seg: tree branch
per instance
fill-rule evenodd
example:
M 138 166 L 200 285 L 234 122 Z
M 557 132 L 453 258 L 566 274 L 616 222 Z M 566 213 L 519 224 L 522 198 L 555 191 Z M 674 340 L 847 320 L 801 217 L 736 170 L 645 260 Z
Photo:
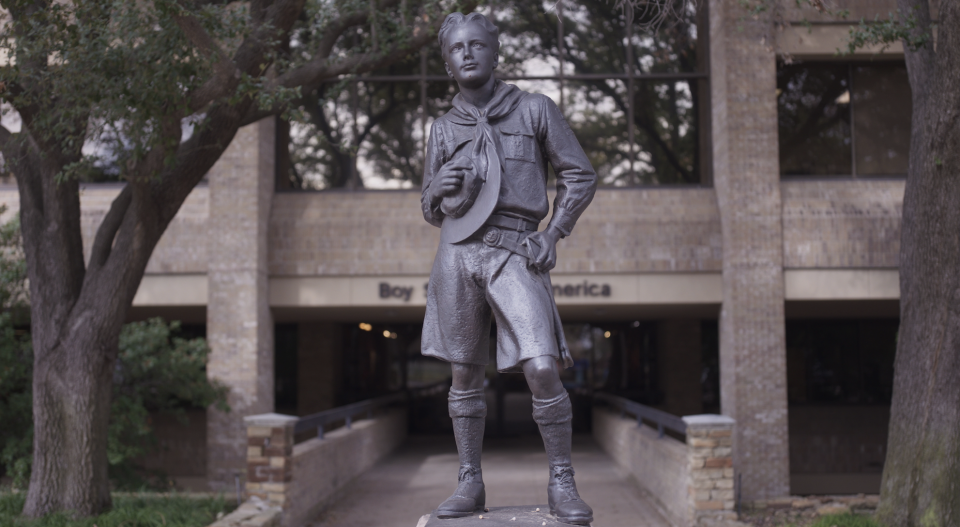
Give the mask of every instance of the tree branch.
M 223 96 L 234 88 L 240 76 L 240 72 L 224 51 L 202 26 L 194 16 L 185 10 L 171 16 L 189 41 L 200 50 L 202 54 L 214 59 L 214 74 L 198 88 L 189 95 L 188 106 L 190 113 L 196 112 L 215 99 Z
M 4 126 L 0 124 L 0 151 L 5 153 L 15 138 L 15 134 L 11 132 Z
M 120 227 L 132 201 L 132 186 L 128 184 L 113 201 L 109 210 L 98 229 L 92 246 L 88 268 L 88 272 L 94 272 L 98 270 L 105 264 L 111 253 L 115 236 Z

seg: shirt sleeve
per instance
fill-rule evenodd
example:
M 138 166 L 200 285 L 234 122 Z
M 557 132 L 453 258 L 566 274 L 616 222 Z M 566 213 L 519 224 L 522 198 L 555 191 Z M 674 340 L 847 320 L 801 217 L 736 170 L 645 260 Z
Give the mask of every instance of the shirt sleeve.
M 575 135 L 555 103 L 549 98 L 543 95 L 540 106 L 541 116 L 538 132 L 546 157 L 555 170 L 557 191 L 554 203 L 554 211 L 548 227 L 553 226 L 565 236 L 569 236 L 577 220 L 593 199 L 598 183 L 598 177 Z
M 435 176 L 443 164 L 442 138 L 440 136 L 440 128 L 436 122 L 431 127 L 427 147 L 422 185 L 421 202 L 422 210 L 425 220 L 429 223 L 437 227 L 441 227 L 443 220 L 445 216 L 440 209 L 441 200 L 431 203 L 428 190 Z

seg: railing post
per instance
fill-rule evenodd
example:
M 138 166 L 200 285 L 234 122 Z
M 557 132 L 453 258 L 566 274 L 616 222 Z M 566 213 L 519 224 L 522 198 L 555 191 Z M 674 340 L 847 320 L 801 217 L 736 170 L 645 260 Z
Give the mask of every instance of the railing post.
M 292 466 L 291 461 L 294 442 L 294 427 L 299 418 L 296 417 L 272 413 L 244 417 L 247 430 L 247 475 L 246 492 L 247 496 L 256 496 L 282 508 L 286 503 L 287 493 L 292 477 Z
M 704 520 L 711 521 L 736 519 L 732 443 L 735 421 L 730 417 L 719 415 L 696 415 L 682 417 L 687 426 L 686 441 L 688 450 L 689 504 L 689 517 L 691 525 L 699 525 Z

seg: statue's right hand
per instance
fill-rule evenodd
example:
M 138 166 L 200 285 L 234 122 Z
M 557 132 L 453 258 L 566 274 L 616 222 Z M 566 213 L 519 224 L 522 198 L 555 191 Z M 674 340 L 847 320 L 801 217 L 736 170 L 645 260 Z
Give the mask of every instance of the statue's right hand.
M 472 160 L 465 156 L 460 156 L 442 166 L 430 185 L 430 191 L 432 200 L 437 201 L 458 191 L 462 187 L 464 176 L 466 172 L 475 170 Z

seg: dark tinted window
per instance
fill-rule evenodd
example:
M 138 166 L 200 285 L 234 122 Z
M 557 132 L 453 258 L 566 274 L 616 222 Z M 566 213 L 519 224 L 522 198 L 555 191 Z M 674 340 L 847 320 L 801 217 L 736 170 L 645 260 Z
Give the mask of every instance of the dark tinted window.
M 865 404 L 890 404 L 892 391 L 894 358 L 899 321 L 895 320 L 801 320 L 787 321 L 786 328 L 788 372 L 788 399 L 791 404 L 820 403 Z
M 522 89 L 547 95 L 557 102 L 598 172 L 603 186 L 709 183 L 709 160 L 705 143 L 705 102 L 709 98 L 705 44 L 701 36 L 705 12 L 690 8 L 678 19 L 670 19 L 656 33 L 643 28 L 652 13 L 631 14 L 606 0 L 565 1 L 545 4 L 526 2 L 498 2 L 478 9 L 499 25 L 501 48 L 497 75 Z M 304 96 L 297 120 L 279 126 L 278 187 L 282 189 L 381 188 L 419 188 L 422 179 L 424 141 L 433 120 L 447 112 L 458 89 L 445 72 L 438 45 L 430 43 L 421 54 L 400 61 L 372 74 L 325 85 Z M 338 45 L 351 44 L 348 38 Z
M 906 174 L 909 149 L 911 101 L 905 67 L 899 63 L 852 64 L 848 63 L 804 63 L 779 66 L 777 79 L 778 120 L 781 176 L 901 176 Z

